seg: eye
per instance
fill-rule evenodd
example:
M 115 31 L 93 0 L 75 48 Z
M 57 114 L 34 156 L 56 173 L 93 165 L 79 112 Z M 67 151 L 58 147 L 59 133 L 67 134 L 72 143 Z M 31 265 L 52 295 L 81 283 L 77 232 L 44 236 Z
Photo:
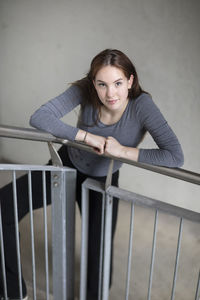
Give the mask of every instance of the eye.
M 98 86 L 101 87 L 105 87 L 106 86 L 105 83 L 99 83 Z
M 120 81 L 116 82 L 116 84 L 117 88 L 119 86 L 123 84 L 121 83 L 123 82 Z

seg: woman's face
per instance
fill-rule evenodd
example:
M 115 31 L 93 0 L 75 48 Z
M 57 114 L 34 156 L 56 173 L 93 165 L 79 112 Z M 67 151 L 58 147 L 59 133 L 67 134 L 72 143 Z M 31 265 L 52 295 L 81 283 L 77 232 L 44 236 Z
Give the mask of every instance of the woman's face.
M 133 81 L 133 76 L 132 74 L 128 80 L 127 78 L 122 70 L 116 67 L 108 65 L 109 66 L 102 67 L 97 73 L 94 82 L 93 82 L 99 98 L 102 103 L 108 110 L 113 111 L 117 110 L 118 111 L 123 110 L 126 105 L 127 105 L 128 101 L 128 89 L 130 89 L 132 85 Z

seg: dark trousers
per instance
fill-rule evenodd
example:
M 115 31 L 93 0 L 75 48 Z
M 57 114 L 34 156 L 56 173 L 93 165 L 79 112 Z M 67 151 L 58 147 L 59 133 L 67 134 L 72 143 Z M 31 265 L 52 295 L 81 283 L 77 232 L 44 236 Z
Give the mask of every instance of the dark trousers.
M 15 231 L 12 183 L 10 183 L 2 188 L 0 191 L 0 196 L 2 217 L 3 231 L 6 274 L 8 297 L 15 298 L 19 297 L 19 291 L 17 265 L 16 242 Z M 90 191 L 89 210 L 89 234 L 88 257 L 88 294 L 87 299 L 97 299 L 99 274 L 100 241 L 101 231 L 102 197 L 100 193 L 94 191 Z M 29 211 L 28 188 L 28 176 L 25 175 L 17 179 L 17 196 L 18 214 L 19 222 Z M 43 207 L 42 175 L 42 171 L 32 171 L 32 201 L 33 209 L 37 209 Z M 106 177 L 92 177 L 82 173 L 77 170 L 76 199 L 81 213 L 81 184 L 89 177 L 105 183 Z M 68 157 L 66 146 L 62 146 L 59 150 L 59 154 L 62 160 L 64 166 L 75 168 Z M 112 252 L 113 250 L 113 239 L 116 226 L 118 207 L 118 199 L 114 199 L 113 204 L 112 236 Z M 46 182 L 47 204 L 51 204 L 50 177 L 50 172 L 46 172 Z M 118 181 L 119 173 L 118 171 L 113 174 L 112 181 L 112 185 L 118 186 Z M 2 269 L 0 265 L 0 296 L 3 292 Z M 23 296 L 27 293 L 24 279 L 22 277 Z M 112 255 L 111 256 L 111 274 L 112 272 Z

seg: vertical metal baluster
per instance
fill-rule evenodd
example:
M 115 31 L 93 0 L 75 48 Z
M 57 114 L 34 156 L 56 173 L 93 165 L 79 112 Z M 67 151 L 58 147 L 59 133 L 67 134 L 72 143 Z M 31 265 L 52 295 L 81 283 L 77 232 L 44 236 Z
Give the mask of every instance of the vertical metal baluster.
M 130 229 L 129 240 L 129 244 L 128 261 L 127 269 L 126 284 L 126 298 L 124 299 L 128 300 L 129 296 L 130 281 L 131 267 L 132 256 L 133 240 L 134 223 L 134 205 L 132 202 L 131 206 L 131 210 L 130 223 Z
M 195 300 L 199 300 L 200 298 L 200 270 L 199 273 L 197 285 L 196 293 Z
M 19 235 L 19 230 L 18 219 L 17 202 L 17 195 L 16 178 L 16 171 L 13 171 L 13 177 L 12 175 L 13 183 L 13 193 L 14 209 L 15 227 L 16 243 L 17 257 L 18 273 L 19 287 L 19 291 L 20 299 L 22 299 L 22 281 L 21 264 L 20 250 Z
M 58 171 L 51 172 L 51 187 L 52 209 L 52 243 L 53 249 L 52 253 L 53 263 L 53 298 L 61 300 L 74 299 L 74 250 L 75 242 L 74 238 L 75 234 L 75 197 L 76 175 L 76 171 L 72 169 L 66 168 L 58 168 Z
M 112 232 L 112 215 L 113 201 L 113 197 L 105 193 L 105 219 L 104 234 L 103 243 L 104 241 L 103 250 L 103 272 L 102 277 L 103 275 L 102 286 L 102 299 L 104 300 L 108 300 L 109 298 L 109 291 L 110 271 L 111 250 Z M 112 175 L 114 163 L 114 159 L 111 159 L 109 164 L 105 185 L 105 191 L 107 190 L 110 185 L 111 187 L 112 179 Z
M 1 251 L 1 262 L 2 268 L 3 282 L 4 294 L 5 300 L 7 300 L 7 284 L 6 279 L 5 262 L 4 247 L 3 236 L 2 223 L 1 206 L 1 202 L 0 205 L 0 235 L 1 249 L 0 247 Z
M 87 265 L 88 245 L 88 231 L 89 211 L 89 190 L 82 185 L 82 209 L 81 236 L 81 269 L 80 274 L 81 272 L 80 281 L 80 300 L 86 300 L 87 284 Z
M 109 298 L 109 289 L 110 273 L 110 269 L 111 249 L 112 229 L 112 215 L 113 199 L 111 196 L 107 195 L 106 196 L 106 202 L 105 221 L 105 235 L 104 252 L 104 256 L 103 275 L 103 280 L 102 299 L 104 300 L 108 300 Z
M 177 274 L 179 260 L 180 252 L 181 240 L 182 234 L 183 220 L 181 217 L 180 222 L 179 231 L 178 240 L 177 249 L 176 258 L 175 265 L 174 274 L 173 283 L 171 296 L 171 300 L 173 300 L 174 299 L 175 291 L 176 282 Z
M 149 281 L 148 294 L 148 298 L 146 299 L 150 300 L 151 298 L 152 281 L 153 275 L 154 264 L 155 256 L 156 241 L 157 225 L 158 212 L 157 209 L 155 214 L 154 231 L 153 236 L 152 253 L 151 259 L 150 274 Z
M 98 296 L 98 300 L 101 300 L 102 292 L 102 285 L 103 267 L 103 257 L 104 235 L 105 217 L 105 193 L 103 193 L 102 196 L 102 211 L 101 228 L 101 236 L 100 253 L 99 271 L 99 279 Z
M 67 265 L 66 258 L 66 201 L 66 184 L 64 171 L 63 173 L 59 168 L 57 172 L 51 172 L 51 185 L 52 207 L 52 248 L 53 270 L 53 298 L 58 299 L 67 300 L 67 282 L 66 269 Z
M 45 244 L 45 266 L 46 284 L 46 300 L 49 300 L 49 268 L 48 261 L 48 238 L 47 221 L 47 207 L 46 190 L 46 175 L 45 171 L 42 171 L 42 175 L 43 189 L 43 210 L 44 226 Z
M 28 185 L 29 203 L 29 211 L 30 217 L 31 235 L 31 240 L 32 258 L 32 269 L 33 287 L 33 299 L 36 300 L 36 278 L 35 261 L 35 253 L 34 236 L 34 232 L 33 217 L 32 200 L 32 182 L 31 171 L 28 171 Z

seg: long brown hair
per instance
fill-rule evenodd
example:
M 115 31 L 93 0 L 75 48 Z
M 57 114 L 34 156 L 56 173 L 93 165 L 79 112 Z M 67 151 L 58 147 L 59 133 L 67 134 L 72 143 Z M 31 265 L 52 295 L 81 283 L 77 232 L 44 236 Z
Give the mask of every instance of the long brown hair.
M 93 81 L 95 79 L 96 75 L 101 68 L 108 65 L 116 67 L 122 70 L 128 80 L 132 74 L 134 78 L 132 86 L 129 90 L 128 96 L 130 100 L 137 98 L 141 93 L 147 93 L 140 87 L 138 76 L 135 67 L 129 58 L 122 52 L 116 49 L 106 49 L 95 56 L 91 62 L 90 69 L 86 76 L 80 80 L 73 82 L 72 85 L 77 85 L 81 89 L 83 97 L 82 110 L 86 104 L 90 104 L 94 107 L 94 111 L 98 110 L 97 116 L 99 116 L 100 108 L 102 104 L 99 99 L 96 90 L 94 86 Z M 95 120 L 95 124 L 96 122 L 98 120 Z

